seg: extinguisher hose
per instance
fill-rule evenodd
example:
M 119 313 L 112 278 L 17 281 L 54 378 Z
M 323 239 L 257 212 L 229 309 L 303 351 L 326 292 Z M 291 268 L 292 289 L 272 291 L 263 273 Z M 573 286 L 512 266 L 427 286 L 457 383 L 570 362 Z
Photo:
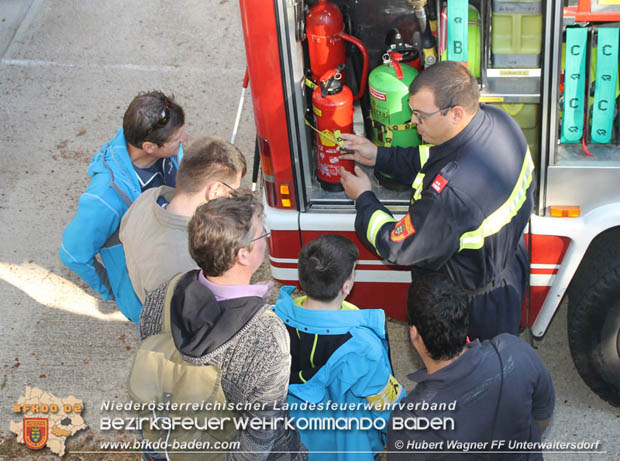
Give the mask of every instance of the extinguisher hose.
M 237 112 L 236 117 L 233 128 L 231 139 L 231 144 L 234 144 L 239 125 L 244 102 L 245 94 L 247 88 L 249 83 L 249 75 L 247 65 L 246 69 L 240 98 Z
M 362 54 L 363 58 L 363 67 L 358 94 L 352 99 L 359 100 L 364 95 L 367 82 L 368 71 L 369 63 L 369 59 L 367 50 L 363 43 L 355 37 L 354 37 L 343 32 L 341 32 L 340 37 L 347 41 L 351 42 L 359 48 Z

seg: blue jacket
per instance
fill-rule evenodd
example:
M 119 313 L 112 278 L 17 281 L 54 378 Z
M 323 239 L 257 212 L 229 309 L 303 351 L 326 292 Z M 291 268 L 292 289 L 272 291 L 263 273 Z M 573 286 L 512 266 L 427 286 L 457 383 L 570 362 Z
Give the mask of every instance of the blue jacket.
M 306 309 L 295 304 L 290 295 L 296 287 L 284 286 L 275 305 L 275 312 L 283 321 L 288 330 L 292 346 L 296 344 L 294 340 L 304 333 L 315 335 L 314 346 L 328 336 L 345 338 L 344 342 L 332 352 L 327 361 L 303 384 L 289 384 L 288 404 L 290 413 L 295 419 L 326 418 L 349 418 L 352 424 L 352 430 L 300 430 L 301 439 L 309 450 L 309 459 L 334 460 L 372 460 L 375 454 L 383 450 L 390 410 L 377 410 L 372 405 L 385 404 L 394 406 L 404 395 L 404 391 L 392 375 L 385 326 L 385 313 L 379 309 L 350 310 L 332 311 L 322 311 Z M 373 423 L 374 428 L 359 431 L 354 425 L 363 418 Z M 322 409 L 295 409 L 304 402 L 322 404 Z M 291 350 L 293 358 L 292 369 L 296 366 L 295 362 L 296 350 Z M 343 408 L 352 404 L 356 409 Z M 326 450 L 331 453 L 312 453 Z M 339 408 L 333 408 L 332 403 L 336 403 Z M 291 369 L 294 376 L 298 371 Z
M 126 317 L 135 322 L 139 320 L 141 304 L 133 289 L 126 267 L 124 250 L 117 235 L 121 219 L 131 204 L 142 192 L 127 150 L 125 138 L 121 128 L 114 138 L 106 144 L 93 158 L 87 172 L 92 178 L 88 187 L 79 199 L 77 212 L 74 218 L 64 230 L 60 252 L 60 257 L 63 263 L 79 275 L 89 286 L 100 294 L 104 300 L 115 299 L 119 309 Z M 180 146 L 178 155 L 171 159 L 177 168 L 184 152 Z M 96 254 L 100 254 L 103 266 L 95 258 Z

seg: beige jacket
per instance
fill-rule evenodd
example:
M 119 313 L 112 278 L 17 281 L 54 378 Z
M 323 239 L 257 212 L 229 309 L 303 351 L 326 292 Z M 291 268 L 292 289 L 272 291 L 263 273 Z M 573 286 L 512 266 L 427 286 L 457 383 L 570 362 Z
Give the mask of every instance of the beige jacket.
M 170 202 L 174 194 L 174 189 L 165 185 L 146 191 L 139 196 L 125 214 L 121 222 L 119 236 L 124 248 L 127 268 L 134 290 L 143 304 L 147 294 L 172 278 L 175 274 L 199 268 L 189 254 L 188 244 L 187 227 L 190 218 L 172 213 L 161 207 L 157 202 L 157 197 L 162 196 Z

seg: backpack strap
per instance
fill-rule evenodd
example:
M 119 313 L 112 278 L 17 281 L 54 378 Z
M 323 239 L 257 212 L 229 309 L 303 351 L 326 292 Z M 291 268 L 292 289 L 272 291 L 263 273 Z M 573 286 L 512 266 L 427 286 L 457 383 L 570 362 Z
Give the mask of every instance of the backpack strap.
M 171 301 L 176 287 L 179 281 L 186 273 L 178 273 L 171 279 L 167 287 L 165 295 L 164 302 L 162 317 L 162 328 L 161 333 L 170 333 L 171 331 L 170 311 Z

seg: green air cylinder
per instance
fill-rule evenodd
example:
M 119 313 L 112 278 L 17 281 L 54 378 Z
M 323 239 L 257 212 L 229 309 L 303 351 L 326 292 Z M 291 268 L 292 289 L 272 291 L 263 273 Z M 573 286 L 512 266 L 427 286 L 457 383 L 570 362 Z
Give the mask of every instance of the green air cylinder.
M 411 122 L 411 110 L 408 103 L 409 99 L 409 86 L 418 74 L 416 69 L 406 64 L 395 63 L 402 73 L 402 78 L 398 77 L 394 66 L 389 59 L 384 59 L 384 63 L 373 70 L 369 76 L 370 112 L 373 124 L 373 142 L 379 146 L 385 146 L 412 147 L 420 144 L 420 138 L 415 127 Z
M 411 110 L 409 106 L 409 86 L 419 73 L 415 68 L 407 64 L 401 64 L 393 54 L 385 54 L 383 64 L 373 69 L 369 76 L 370 112 L 373 127 L 372 132 L 373 141 L 377 146 L 394 147 L 411 147 L 419 145 L 421 141 L 415 125 L 411 123 Z M 409 189 L 410 185 L 400 185 L 389 176 L 375 170 L 375 175 L 383 187 L 395 190 L 404 190 Z

